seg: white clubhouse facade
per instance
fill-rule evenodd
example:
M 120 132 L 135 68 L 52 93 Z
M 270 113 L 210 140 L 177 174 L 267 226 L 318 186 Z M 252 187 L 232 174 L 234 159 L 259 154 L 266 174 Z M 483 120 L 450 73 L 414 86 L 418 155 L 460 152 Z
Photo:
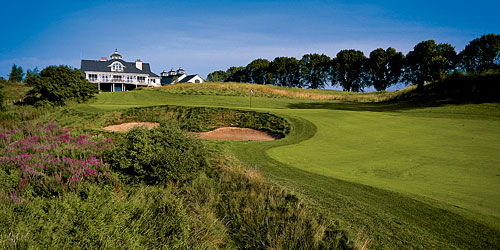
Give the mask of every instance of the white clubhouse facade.
M 111 55 L 109 60 L 104 57 L 99 60 L 81 60 L 81 65 L 80 69 L 87 80 L 97 84 L 99 91 L 106 92 L 114 92 L 131 90 L 140 87 L 161 87 L 161 77 L 151 72 L 149 63 L 144 63 L 140 60 L 133 62 L 127 62 L 123 60 L 121 55 L 116 51 Z

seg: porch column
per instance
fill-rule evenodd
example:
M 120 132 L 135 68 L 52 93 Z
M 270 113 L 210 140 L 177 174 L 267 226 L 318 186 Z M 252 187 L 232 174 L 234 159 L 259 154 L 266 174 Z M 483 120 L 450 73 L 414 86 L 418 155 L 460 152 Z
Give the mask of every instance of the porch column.
M 98 82 L 98 90 L 100 91 L 101 90 L 100 87 L 100 82 Z
M 122 83 L 121 91 L 125 91 L 124 84 Z
M 115 83 L 112 83 L 112 88 L 111 92 L 115 92 Z

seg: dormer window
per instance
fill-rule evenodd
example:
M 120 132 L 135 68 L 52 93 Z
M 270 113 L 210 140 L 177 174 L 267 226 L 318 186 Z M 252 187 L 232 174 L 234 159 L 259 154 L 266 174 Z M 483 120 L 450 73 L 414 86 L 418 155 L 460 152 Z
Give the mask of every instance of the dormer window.
M 122 64 L 118 62 L 114 62 L 112 65 L 111 70 L 117 72 L 122 72 L 123 70 L 123 66 Z

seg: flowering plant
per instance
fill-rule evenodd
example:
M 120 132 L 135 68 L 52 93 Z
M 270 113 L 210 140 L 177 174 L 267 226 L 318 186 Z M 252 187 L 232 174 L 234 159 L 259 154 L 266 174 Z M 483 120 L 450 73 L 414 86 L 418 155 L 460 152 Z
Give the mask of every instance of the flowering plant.
M 2 192 L 8 192 L 10 201 L 22 202 L 33 196 L 42 196 L 46 197 L 59 196 L 61 193 L 80 189 L 89 183 L 109 183 L 113 181 L 108 165 L 103 162 L 101 155 L 110 146 L 111 140 L 97 136 L 92 137 L 86 134 L 75 137 L 71 136 L 68 128 L 62 128 L 53 121 L 46 123 L 39 123 L 35 125 L 27 124 L 23 127 L 0 131 L 0 178 L 4 179 L 6 184 L 0 186 Z

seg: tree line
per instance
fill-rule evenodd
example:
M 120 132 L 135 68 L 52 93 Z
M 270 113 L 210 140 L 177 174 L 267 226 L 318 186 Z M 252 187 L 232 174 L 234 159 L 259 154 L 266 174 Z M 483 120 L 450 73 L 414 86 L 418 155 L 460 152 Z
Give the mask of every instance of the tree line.
M 352 49 L 340 50 L 334 59 L 324 54 L 305 54 L 300 60 L 293 57 L 277 57 L 271 61 L 261 58 L 253 60 L 247 66 L 231 67 L 225 71 L 219 70 L 208 74 L 207 80 L 211 82 L 241 82 L 316 89 L 325 87 L 329 85 L 341 87 L 344 91 L 359 92 L 370 86 L 379 91 L 385 90 L 389 87 L 398 83 L 413 84 L 420 88 L 427 82 L 443 79 L 445 75 L 455 72 L 478 73 L 490 70 L 500 70 L 500 35 L 491 33 L 472 40 L 461 52 L 457 53 L 452 45 L 445 43 L 437 43 L 433 40 L 423 41 L 414 46 L 413 50 L 405 55 L 390 47 L 386 49 L 380 48 L 373 50 L 367 58 L 362 51 Z

